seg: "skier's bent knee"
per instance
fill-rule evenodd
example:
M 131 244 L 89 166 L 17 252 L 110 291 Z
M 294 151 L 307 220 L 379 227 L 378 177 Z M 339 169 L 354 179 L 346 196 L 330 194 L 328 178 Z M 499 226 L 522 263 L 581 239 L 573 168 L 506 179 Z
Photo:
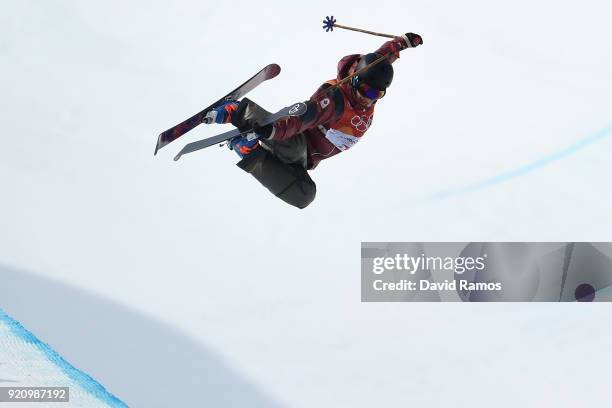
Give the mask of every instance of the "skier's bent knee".
M 310 177 L 306 169 L 299 165 L 284 163 L 265 149 L 259 148 L 247 156 L 237 164 L 240 168 L 249 173 L 273 194 L 287 203 L 301 209 L 306 208 L 314 199 L 316 195 L 316 184 Z

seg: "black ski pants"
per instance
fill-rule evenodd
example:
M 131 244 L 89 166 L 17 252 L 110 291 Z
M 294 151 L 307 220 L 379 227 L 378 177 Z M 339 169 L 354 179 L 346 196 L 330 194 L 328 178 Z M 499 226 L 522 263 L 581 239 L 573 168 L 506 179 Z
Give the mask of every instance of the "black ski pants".
M 287 203 L 301 209 L 305 208 L 314 200 L 316 193 L 316 185 L 307 172 L 307 150 L 306 135 L 299 134 L 285 141 L 260 140 L 261 146 L 241 160 L 237 165 L 256 179 L 273 194 Z M 242 130 L 252 129 L 252 124 L 258 119 L 271 114 L 246 97 L 240 103 L 238 110 L 232 114 L 232 124 Z

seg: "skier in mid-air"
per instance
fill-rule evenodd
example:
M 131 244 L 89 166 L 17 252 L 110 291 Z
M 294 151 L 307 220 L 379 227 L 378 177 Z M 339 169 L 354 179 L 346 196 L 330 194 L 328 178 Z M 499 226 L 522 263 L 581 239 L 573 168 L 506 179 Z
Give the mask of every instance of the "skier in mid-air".
M 228 141 L 228 146 L 242 158 L 236 165 L 252 175 L 275 195 L 293 206 L 304 208 L 314 200 L 317 186 L 307 173 L 321 161 L 348 149 L 360 140 L 372 123 L 375 105 L 385 94 L 393 79 L 393 68 L 391 64 L 398 58 L 401 50 L 421 45 L 423 41 L 420 35 L 411 32 L 386 42 L 374 53 L 349 55 L 341 59 L 338 65 L 337 78 L 324 83 L 306 103 L 307 112 L 299 116 L 285 118 L 262 127 L 256 121 L 271 114 L 247 98 L 237 101 L 228 101 L 207 113 L 208 123 L 231 123 L 241 131 L 253 129 L 252 133 Z M 388 56 L 345 82 L 338 85 L 342 80 L 383 57 Z

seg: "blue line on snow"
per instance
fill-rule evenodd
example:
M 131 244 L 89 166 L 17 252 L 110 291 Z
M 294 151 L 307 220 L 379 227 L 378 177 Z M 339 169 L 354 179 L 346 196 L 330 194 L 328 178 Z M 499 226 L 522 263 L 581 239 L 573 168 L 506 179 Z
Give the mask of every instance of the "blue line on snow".
M 464 186 L 450 189 L 433 194 L 431 198 L 436 199 L 442 199 L 475 191 L 489 187 L 524 175 L 549 164 L 567 157 L 592 144 L 612 134 L 612 125 L 578 141 L 575 143 L 561 150 L 548 155 L 515 169 L 507 171 L 491 177 L 480 180 Z
M 37 348 L 54 364 L 71 379 L 77 383 L 87 392 L 94 397 L 112 407 L 123 408 L 129 408 L 126 404 L 110 393 L 100 384 L 88 375 L 74 367 L 69 363 L 48 345 L 42 342 L 20 324 L 0 309 L 0 322 L 4 322 L 17 337 L 27 344 L 31 344 Z

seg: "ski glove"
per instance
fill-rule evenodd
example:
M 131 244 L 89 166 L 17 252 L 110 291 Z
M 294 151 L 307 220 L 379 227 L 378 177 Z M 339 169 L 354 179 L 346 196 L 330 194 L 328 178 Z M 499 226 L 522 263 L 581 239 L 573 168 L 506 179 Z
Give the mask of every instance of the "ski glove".
M 407 33 L 403 36 L 402 37 L 406 42 L 408 48 L 415 47 L 416 47 L 423 44 L 423 40 L 421 36 L 417 34 L 413 33 Z

